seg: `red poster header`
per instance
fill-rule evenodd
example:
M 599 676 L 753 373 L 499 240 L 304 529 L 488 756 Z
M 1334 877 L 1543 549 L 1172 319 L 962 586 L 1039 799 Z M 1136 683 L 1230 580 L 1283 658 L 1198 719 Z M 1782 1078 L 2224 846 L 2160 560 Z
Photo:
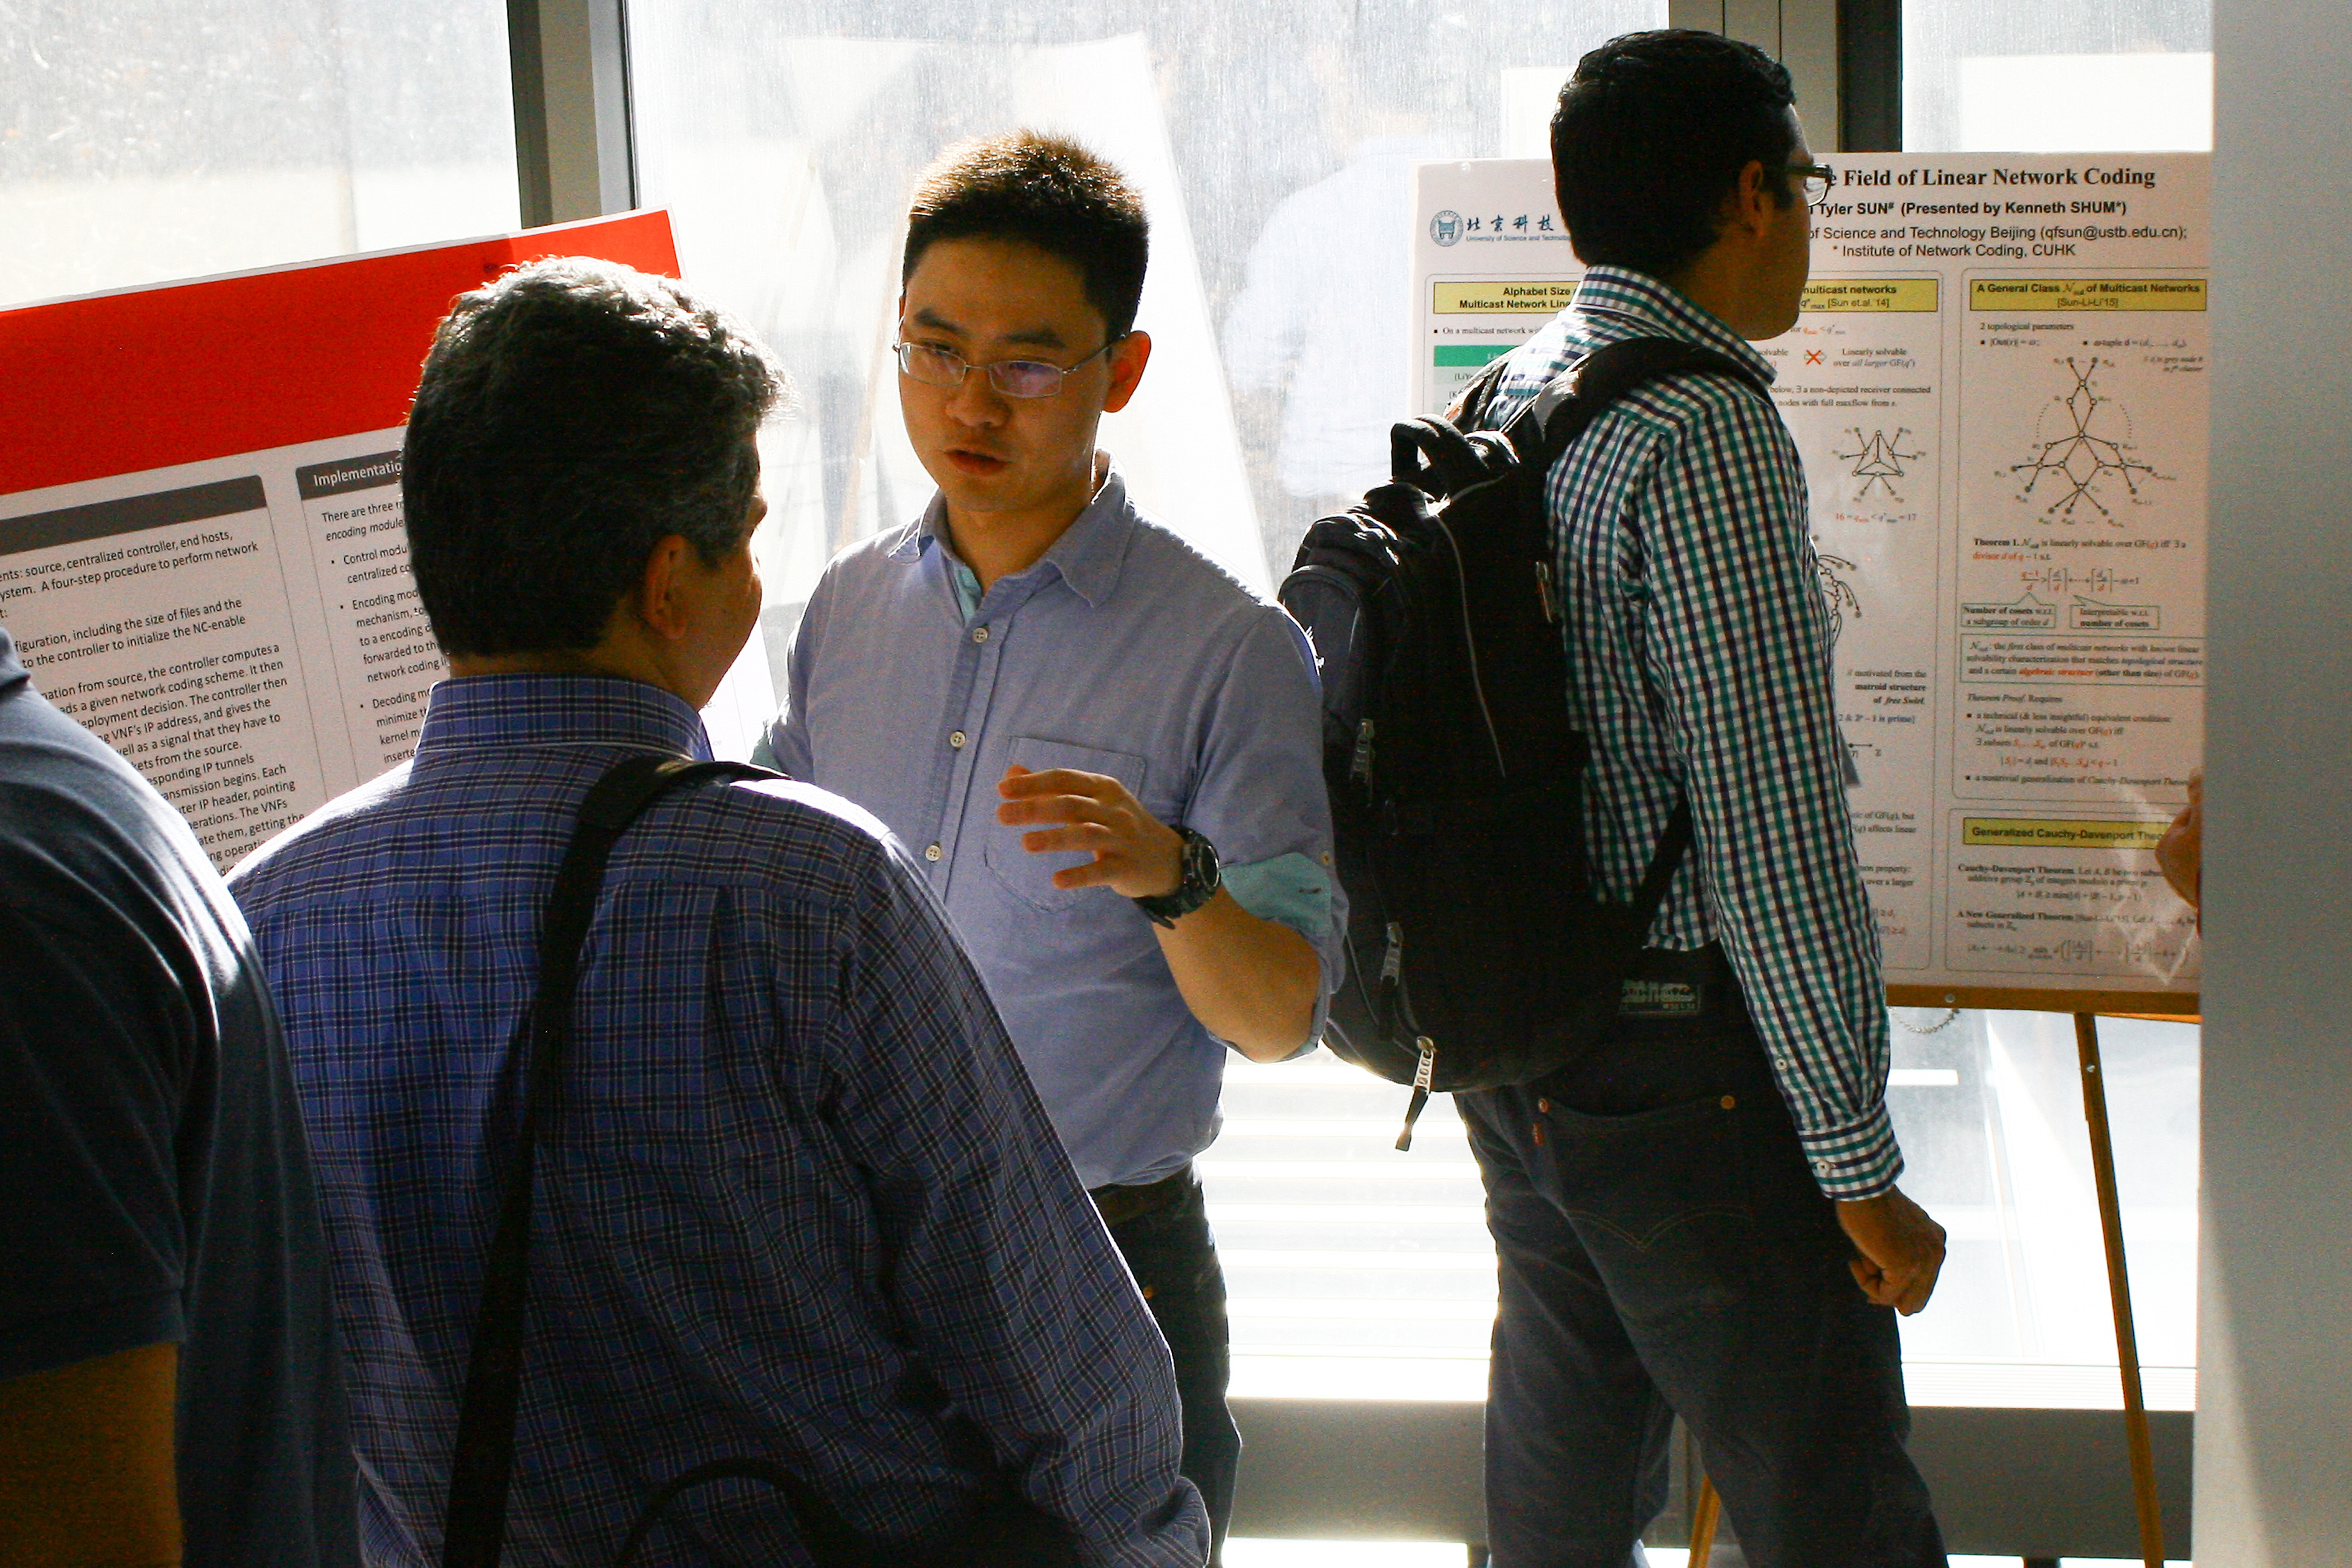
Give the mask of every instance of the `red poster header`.
M 455 296 L 478 287 L 511 266 L 552 255 L 589 255 L 668 276 L 678 268 L 667 213 L 654 210 L 474 241 L 316 263 L 0 310 L 0 495 L 400 426 L 435 328 Z

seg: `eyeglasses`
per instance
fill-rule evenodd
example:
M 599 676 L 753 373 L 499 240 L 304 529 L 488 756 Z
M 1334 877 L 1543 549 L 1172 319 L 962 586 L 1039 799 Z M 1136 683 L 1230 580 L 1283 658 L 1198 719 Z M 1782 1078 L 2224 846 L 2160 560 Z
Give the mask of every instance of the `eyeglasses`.
M 1801 178 L 1804 198 L 1809 205 L 1819 205 L 1826 199 L 1836 183 L 1836 173 L 1832 167 L 1808 163 L 1792 163 L 1788 166 L 1788 174 Z
M 1115 338 L 1068 367 L 1041 361 L 1004 360 L 976 365 L 941 346 L 924 342 L 900 342 L 893 345 L 903 374 L 917 382 L 934 386 L 958 387 L 971 370 L 984 370 L 991 387 L 1006 397 L 1024 399 L 1047 398 L 1059 393 L 1068 374 L 1112 349 L 1122 339 Z

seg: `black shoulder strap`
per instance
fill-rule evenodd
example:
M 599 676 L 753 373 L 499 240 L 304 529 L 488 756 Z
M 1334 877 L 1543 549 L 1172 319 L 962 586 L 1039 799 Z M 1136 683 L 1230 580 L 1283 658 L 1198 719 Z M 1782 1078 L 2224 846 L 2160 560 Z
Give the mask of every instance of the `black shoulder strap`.
M 1633 902 L 1637 941 L 1646 939 L 1661 908 L 1674 877 L 1692 844 L 1694 830 L 1693 810 L 1686 794 L 1675 805 Z
M 616 763 L 588 793 L 549 899 L 541 942 L 539 984 L 518 1037 L 529 1045 L 520 1125 L 488 1258 L 458 1420 L 441 1560 L 444 1568 L 496 1568 L 501 1553 L 518 1411 L 536 1138 L 558 1100 L 569 1046 L 581 952 L 611 851 L 631 824 L 659 797 L 673 790 L 714 779 L 775 779 L 783 775 L 748 764 L 640 753 Z
M 1675 373 L 1706 372 L 1730 376 L 1769 398 L 1769 387 L 1751 368 L 1717 351 L 1676 339 L 1646 336 L 1604 345 L 1561 371 L 1506 427 L 1505 434 L 1537 474 L 1547 474 L 1601 412 L 1643 383 Z M 1690 847 L 1695 828 L 1688 796 L 1677 801 L 1632 903 L 1637 931 L 1646 935 Z
M 1508 353 L 1499 354 L 1478 372 L 1458 393 L 1447 411 L 1446 419 L 1455 429 L 1464 431 L 1487 427 L 1486 416 L 1500 383 L 1508 372 L 1511 356 Z
M 1721 353 L 1677 339 L 1644 336 L 1603 345 L 1562 370 L 1510 422 L 1505 430 L 1525 462 L 1538 462 L 1547 473 L 1600 413 L 1643 383 L 1674 374 L 1708 372 L 1730 376 L 1769 397 L 1769 389 L 1753 369 Z

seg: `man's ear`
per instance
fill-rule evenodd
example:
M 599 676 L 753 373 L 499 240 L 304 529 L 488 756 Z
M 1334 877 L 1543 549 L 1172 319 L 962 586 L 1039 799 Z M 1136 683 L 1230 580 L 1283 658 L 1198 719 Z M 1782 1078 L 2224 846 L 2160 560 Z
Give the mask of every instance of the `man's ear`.
M 631 594 L 630 606 L 636 619 L 655 640 L 671 642 L 682 639 L 689 629 L 687 607 L 677 593 L 685 555 L 694 548 L 683 535 L 672 534 L 658 540 L 649 553 L 638 581 Z
M 1762 161 L 1751 160 L 1741 171 L 1733 191 L 1727 196 L 1723 212 L 1723 228 L 1737 228 L 1758 240 L 1765 239 L 1770 234 L 1782 205 L 1770 187 L 1769 176 Z
M 1132 398 L 1145 372 L 1150 354 L 1151 342 L 1148 333 L 1133 330 L 1113 348 L 1108 356 L 1111 375 L 1109 387 L 1104 404 L 1105 413 L 1117 413 L 1123 409 Z

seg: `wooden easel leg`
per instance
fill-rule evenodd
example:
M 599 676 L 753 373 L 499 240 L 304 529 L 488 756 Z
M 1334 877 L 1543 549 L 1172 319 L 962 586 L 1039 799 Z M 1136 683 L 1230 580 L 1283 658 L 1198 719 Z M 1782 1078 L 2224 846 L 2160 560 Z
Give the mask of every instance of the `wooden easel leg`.
M 2095 1014 L 2079 1013 L 2074 1016 L 2084 1106 L 2111 1295 L 2142 1558 L 2146 1568 L 2163 1568 L 2163 1535 L 2128 1283 L 2118 1195 Z
M 1720 1510 L 1720 1500 L 1710 1481 L 1702 1476 L 1693 1506 L 1688 1562 L 1688 1568 L 1705 1568 L 1709 1560 Z

